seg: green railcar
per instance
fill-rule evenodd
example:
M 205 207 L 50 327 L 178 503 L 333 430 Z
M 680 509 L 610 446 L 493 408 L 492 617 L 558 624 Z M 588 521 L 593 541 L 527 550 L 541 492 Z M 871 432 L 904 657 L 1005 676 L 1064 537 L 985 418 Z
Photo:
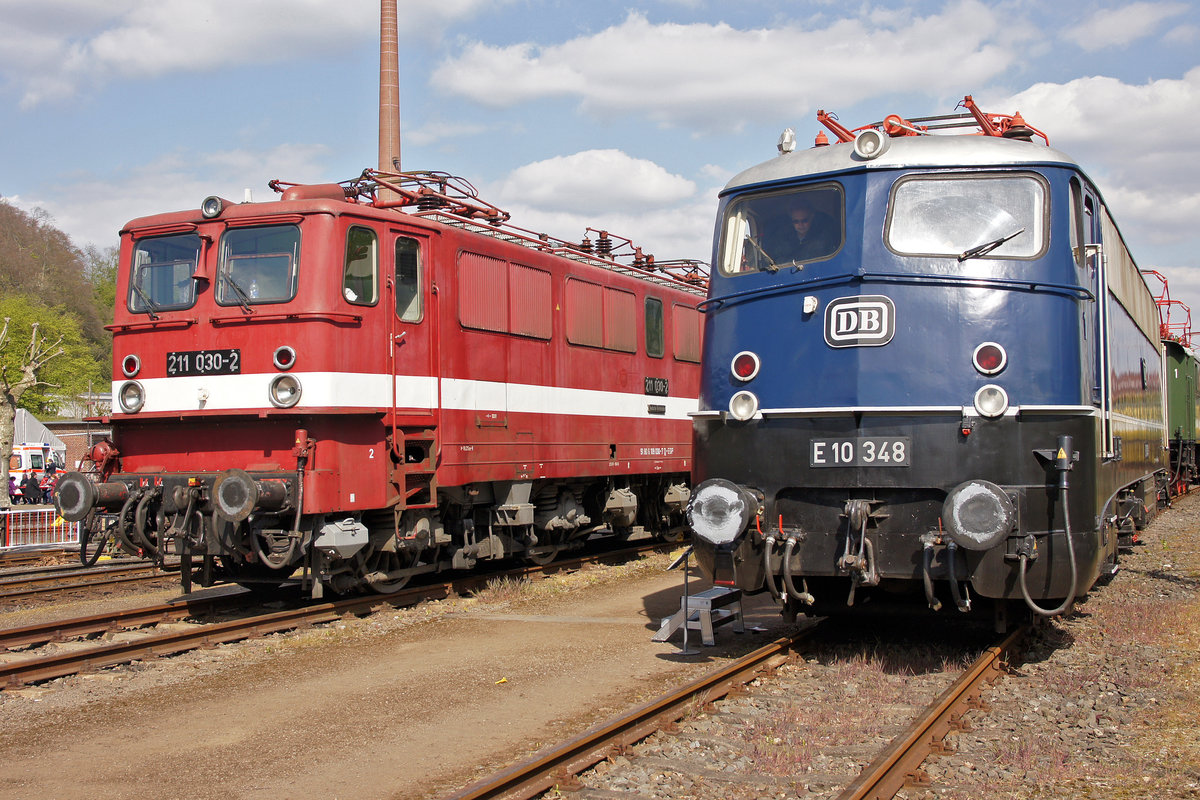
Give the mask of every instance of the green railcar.
M 1192 349 L 1173 339 L 1162 339 L 1167 427 L 1165 431 L 1170 451 L 1171 478 L 1170 489 L 1172 495 L 1181 494 L 1200 479 L 1197 469 L 1198 409 L 1200 405 L 1200 362 Z

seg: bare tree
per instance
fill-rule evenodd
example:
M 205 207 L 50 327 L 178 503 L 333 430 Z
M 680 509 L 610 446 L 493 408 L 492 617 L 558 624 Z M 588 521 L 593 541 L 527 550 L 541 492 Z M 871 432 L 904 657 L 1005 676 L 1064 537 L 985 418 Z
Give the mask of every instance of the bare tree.
M 48 362 L 64 353 L 62 336 L 50 344 L 39 332 L 40 323 L 32 321 L 29 345 L 18 355 L 7 357 L 5 352 L 13 343 L 10 333 L 10 317 L 4 317 L 3 326 L 0 330 L 0 363 L 5 363 L 9 368 L 0 370 L 0 454 L 11 454 L 14 442 L 15 420 L 20 401 L 25 392 L 36 386 L 49 386 L 53 385 L 39 378 L 39 373 Z M 9 475 L 9 459 L 5 457 L 0 468 L 0 479 L 7 488 Z M 9 507 L 10 500 L 6 491 L 0 499 L 0 507 Z

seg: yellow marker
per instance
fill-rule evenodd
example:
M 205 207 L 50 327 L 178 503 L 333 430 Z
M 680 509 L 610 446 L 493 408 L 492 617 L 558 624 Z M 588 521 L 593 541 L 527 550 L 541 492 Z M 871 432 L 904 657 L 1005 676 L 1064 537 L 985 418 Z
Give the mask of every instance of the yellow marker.
M 1060 448 L 1056 455 L 1056 459 L 1064 459 L 1067 457 L 1064 449 Z

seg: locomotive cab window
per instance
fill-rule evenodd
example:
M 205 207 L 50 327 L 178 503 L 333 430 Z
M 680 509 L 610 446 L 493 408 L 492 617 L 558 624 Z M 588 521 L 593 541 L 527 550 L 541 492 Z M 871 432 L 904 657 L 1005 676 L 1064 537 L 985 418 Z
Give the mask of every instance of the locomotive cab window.
M 648 296 L 645 300 L 645 339 L 647 356 L 658 358 L 663 357 L 665 349 L 664 316 L 664 308 L 662 300 Z
M 194 304 L 196 288 L 192 276 L 196 271 L 201 249 L 201 240 L 195 233 L 139 240 L 133 254 L 128 305 L 130 312 L 151 314 L 164 310 L 188 308 Z
M 299 228 L 293 224 L 272 226 L 237 228 L 228 231 L 222 236 L 216 300 L 220 305 L 243 305 L 286 302 L 295 297 L 300 243 Z
M 347 234 L 342 294 L 348 302 L 358 305 L 374 305 L 378 298 L 378 275 L 377 238 L 375 232 L 367 228 L 355 226 L 350 228 Z
M 732 202 L 727 209 L 722 225 L 720 269 L 723 274 L 732 275 L 750 272 L 774 272 L 781 268 L 829 258 L 839 252 L 844 239 L 844 198 L 840 185 L 822 184 L 817 186 L 745 197 Z
M 1048 212 L 1048 191 L 1043 178 L 1029 174 L 976 174 L 966 175 L 941 174 L 903 178 L 893 188 L 888 215 L 886 240 L 890 249 L 901 255 L 952 256 L 962 261 L 973 258 L 1031 259 L 1041 255 L 1047 246 L 1046 223 Z
M 420 273 L 420 254 L 418 242 L 414 239 L 403 237 L 396 239 L 395 250 L 395 290 L 396 314 L 402 320 L 408 322 L 420 322 L 423 316 Z

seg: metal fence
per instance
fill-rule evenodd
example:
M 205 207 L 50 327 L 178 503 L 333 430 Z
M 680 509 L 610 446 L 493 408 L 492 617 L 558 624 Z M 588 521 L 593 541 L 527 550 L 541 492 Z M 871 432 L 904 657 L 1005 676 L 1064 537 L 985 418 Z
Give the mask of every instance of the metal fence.
M 53 507 L 25 509 L 15 507 L 7 509 L 0 509 L 0 549 L 37 545 L 55 545 L 78 544 L 82 522 L 68 522 L 59 517 Z

